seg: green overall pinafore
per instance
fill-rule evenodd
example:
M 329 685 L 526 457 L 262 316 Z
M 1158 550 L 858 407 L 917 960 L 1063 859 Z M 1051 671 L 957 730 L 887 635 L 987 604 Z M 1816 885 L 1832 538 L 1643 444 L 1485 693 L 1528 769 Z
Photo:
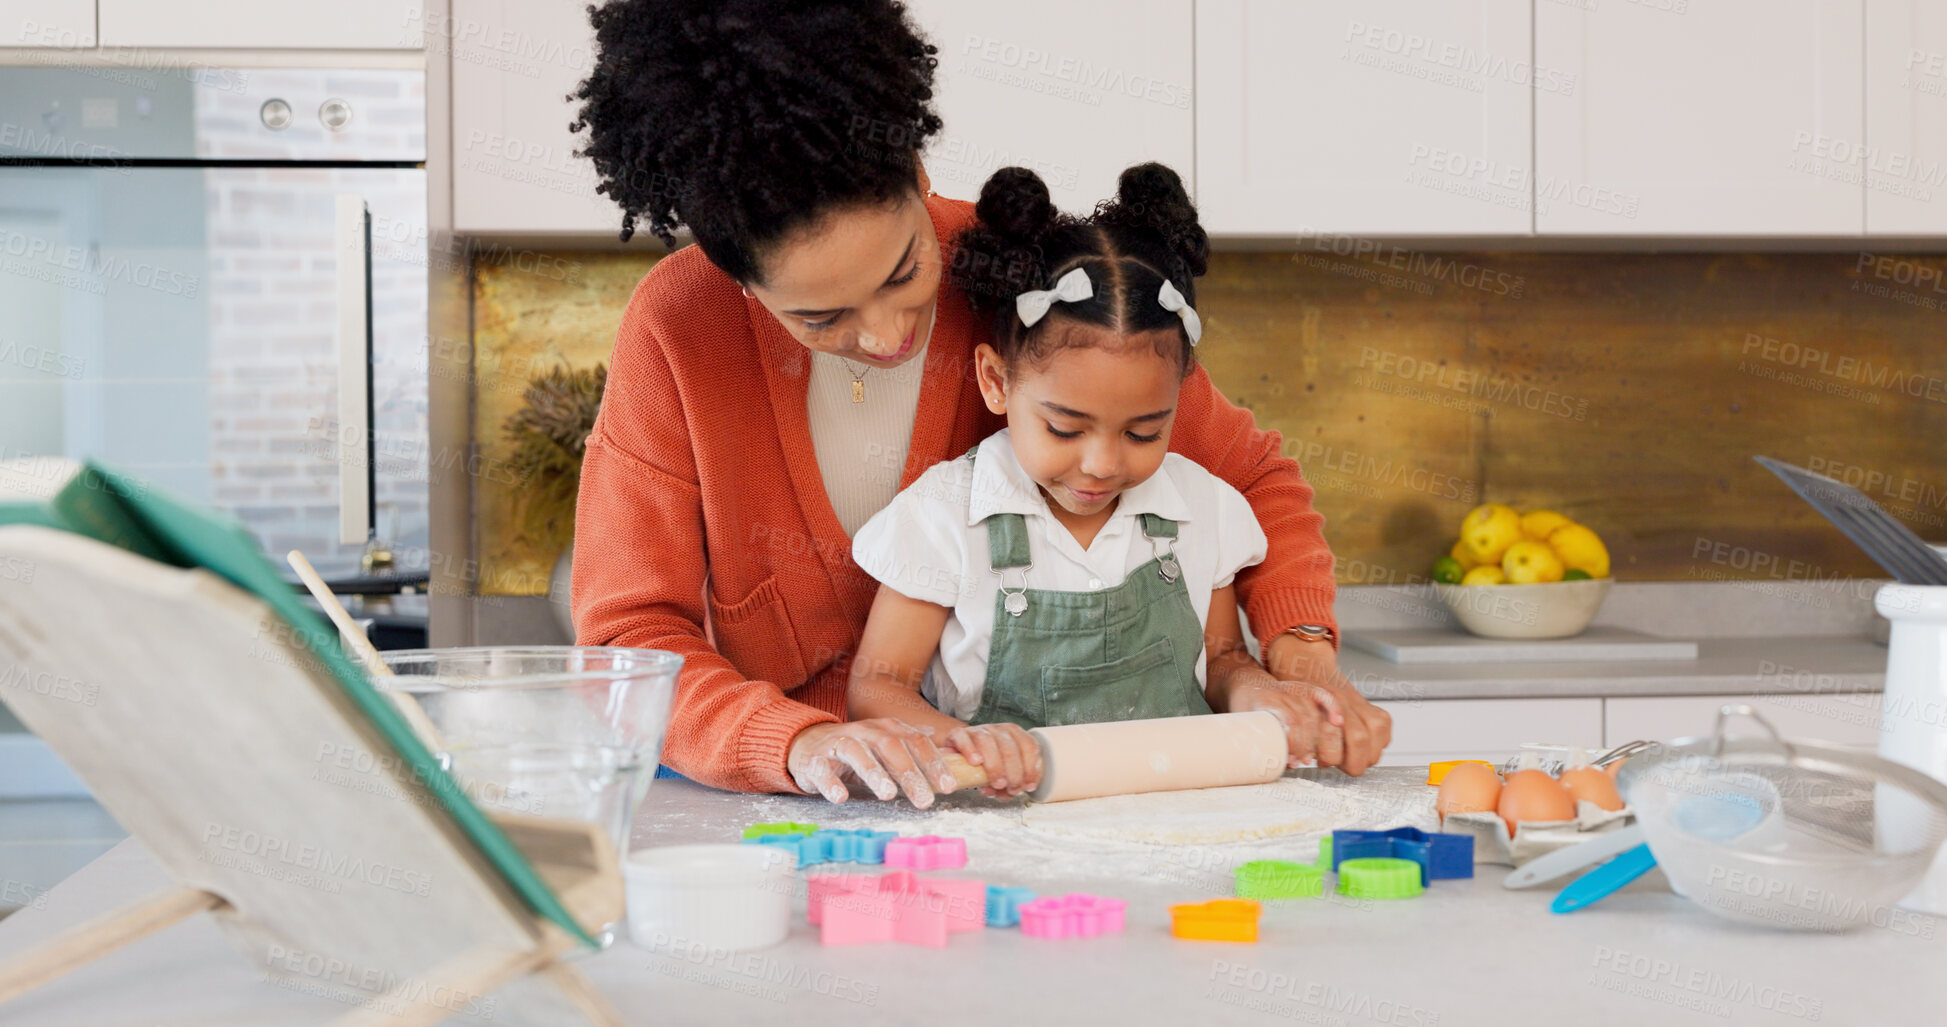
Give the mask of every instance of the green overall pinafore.
M 1144 536 L 1169 548 L 1129 573 L 1120 585 L 1096 591 L 1070 592 L 1026 588 L 1026 569 L 1032 567 L 1027 524 L 1022 514 L 998 513 L 986 518 L 991 568 L 1001 577 L 983 692 L 972 723 L 1011 722 L 1026 727 L 1211 714 L 1195 673 L 1203 648 L 1203 628 L 1182 577 L 1174 549 L 1179 523 L 1150 513 L 1139 515 Z M 1018 568 L 1019 588 L 1009 588 L 1009 571 Z

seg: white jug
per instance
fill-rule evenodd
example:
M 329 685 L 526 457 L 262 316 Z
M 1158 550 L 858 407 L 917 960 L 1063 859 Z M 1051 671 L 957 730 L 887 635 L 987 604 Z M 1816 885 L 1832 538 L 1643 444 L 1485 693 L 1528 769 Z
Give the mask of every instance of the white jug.
M 1879 749 L 1880 756 L 1947 782 L 1947 586 L 1917 586 L 1894 583 L 1882 586 L 1875 596 L 1875 609 L 1891 622 Z M 1906 909 L 1947 916 L 1947 846 L 1943 846 L 1922 882 L 1900 904 Z M 1918 810 L 1881 809 L 1878 824 L 1882 839 L 1896 845 L 1917 821 Z

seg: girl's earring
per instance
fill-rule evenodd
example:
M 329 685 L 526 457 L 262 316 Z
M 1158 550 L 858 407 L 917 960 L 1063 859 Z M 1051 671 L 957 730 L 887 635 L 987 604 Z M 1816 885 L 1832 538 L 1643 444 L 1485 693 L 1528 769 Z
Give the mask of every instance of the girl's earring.
M 746 287 L 742 287 L 742 293 L 746 299 L 754 298 L 754 294 Z

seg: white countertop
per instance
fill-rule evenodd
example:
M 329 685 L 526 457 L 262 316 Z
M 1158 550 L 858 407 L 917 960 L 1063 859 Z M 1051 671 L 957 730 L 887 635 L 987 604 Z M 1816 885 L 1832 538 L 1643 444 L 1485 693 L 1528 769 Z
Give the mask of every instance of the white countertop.
M 1172 884 L 1091 878 L 1087 866 L 1053 863 L 1035 878 L 1000 881 L 1049 891 L 1092 890 L 1130 900 L 1127 928 L 1120 936 L 1047 942 L 1002 929 L 954 936 L 944 951 L 893 945 L 824 949 L 801 917 L 780 947 L 712 962 L 618 944 L 578 963 L 632 1023 L 914 1023 L 1289 1023 L 1419 1025 L 1666 1024 L 1914 1024 L 1938 1021 L 1947 999 L 1947 930 L 1932 918 L 1909 916 L 1847 935 L 1796 934 L 1749 928 L 1716 918 L 1671 893 L 1656 872 L 1595 908 L 1566 917 L 1546 912 L 1552 889 L 1506 892 L 1493 866 L 1472 880 L 1435 882 L 1420 898 L 1379 903 L 1330 897 L 1267 903 L 1259 944 L 1184 942 L 1168 936 L 1168 904 L 1219 897 L 1225 866 L 1210 865 L 1210 885 L 1185 877 Z M 0 1025 L 315 1025 L 348 1011 L 344 1003 L 267 985 L 204 916 L 162 932 L 0 1008 Z M 656 783 L 637 820 L 637 845 L 731 840 L 752 820 L 796 819 L 837 827 L 885 816 L 885 807 L 867 802 L 835 807 L 813 798 L 733 795 L 667 779 Z M 0 925 L 0 959 L 73 924 L 167 884 L 140 844 L 130 840 Z M 1424 769 L 1376 770 L 1372 786 L 1405 784 Z M 1295 845 L 1291 858 L 1310 859 L 1309 846 Z
M 1343 646 L 1338 657 L 1342 672 L 1370 698 L 1413 700 L 1600 696 L 1613 698 L 1655 696 L 1881 692 L 1888 649 L 1863 636 L 1757 637 L 1697 638 L 1698 656 L 1693 660 L 1658 660 L 1400 664 Z
M 1662 660 L 1399 664 L 1342 646 L 1340 667 L 1365 694 L 1379 700 L 1760 695 L 1794 693 L 1839 694 L 1882 691 L 1888 649 L 1880 642 L 1886 622 L 1873 610 L 1873 597 L 1883 582 L 1859 578 L 1814 581 L 1690 582 L 1621 582 L 1613 588 L 1593 624 L 1697 643 L 1695 660 Z M 1342 632 L 1364 629 L 1462 630 L 1441 601 L 1424 585 L 1346 585 L 1339 588 L 1335 609 Z

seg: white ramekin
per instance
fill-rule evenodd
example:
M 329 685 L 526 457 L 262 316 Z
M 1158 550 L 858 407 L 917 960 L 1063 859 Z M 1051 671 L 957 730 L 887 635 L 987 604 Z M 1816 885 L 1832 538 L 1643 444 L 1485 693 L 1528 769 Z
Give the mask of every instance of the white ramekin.
M 750 950 L 778 944 L 788 935 L 795 882 L 795 854 L 777 846 L 754 844 L 697 844 L 644 849 L 632 853 L 625 865 L 628 922 L 632 941 L 640 947 L 682 958 L 695 958 L 706 953 Z

